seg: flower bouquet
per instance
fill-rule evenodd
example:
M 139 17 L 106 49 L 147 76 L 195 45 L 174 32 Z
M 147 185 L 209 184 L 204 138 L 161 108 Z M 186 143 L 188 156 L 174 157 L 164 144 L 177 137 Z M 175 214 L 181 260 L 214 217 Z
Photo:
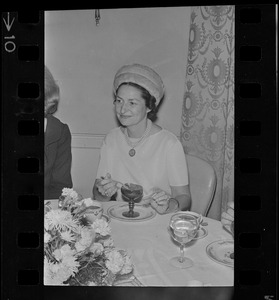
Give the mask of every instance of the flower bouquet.
M 63 198 L 60 202 L 58 209 L 53 209 L 46 203 L 45 208 L 44 235 L 44 285 L 51 285 L 92 286 L 111 286 L 122 280 L 131 276 L 133 271 L 133 266 L 130 257 L 126 251 L 114 248 L 113 241 L 110 235 L 111 229 L 107 221 L 100 216 L 101 208 L 91 209 L 96 206 L 96 201 L 89 198 L 84 199 L 71 189 L 63 189 L 62 194 Z M 93 219 L 87 216 L 93 210 L 95 214 Z

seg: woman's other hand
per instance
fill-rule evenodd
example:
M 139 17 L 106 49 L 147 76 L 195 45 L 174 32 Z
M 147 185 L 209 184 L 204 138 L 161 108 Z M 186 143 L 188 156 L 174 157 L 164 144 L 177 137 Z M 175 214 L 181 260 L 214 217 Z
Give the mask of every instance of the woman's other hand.
M 171 196 L 163 190 L 159 188 L 153 188 L 152 191 L 150 198 L 151 199 L 150 204 L 158 213 L 162 214 L 166 213 L 169 207 L 169 203 Z
M 103 196 L 110 197 L 116 193 L 118 189 L 119 188 L 123 185 L 122 184 L 112 179 L 110 174 L 108 172 L 105 177 L 101 177 L 101 178 L 96 180 L 96 185 L 98 189 L 98 190 Z

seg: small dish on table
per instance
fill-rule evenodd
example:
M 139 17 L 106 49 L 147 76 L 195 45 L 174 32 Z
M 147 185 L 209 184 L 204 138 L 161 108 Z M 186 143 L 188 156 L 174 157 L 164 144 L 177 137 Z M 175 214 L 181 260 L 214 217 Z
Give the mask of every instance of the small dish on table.
M 209 257 L 210 258 L 214 261 L 220 264 L 231 267 L 234 267 L 234 260 L 231 255 L 234 251 L 234 241 L 232 240 L 218 240 L 209 244 L 206 248 L 206 252 Z

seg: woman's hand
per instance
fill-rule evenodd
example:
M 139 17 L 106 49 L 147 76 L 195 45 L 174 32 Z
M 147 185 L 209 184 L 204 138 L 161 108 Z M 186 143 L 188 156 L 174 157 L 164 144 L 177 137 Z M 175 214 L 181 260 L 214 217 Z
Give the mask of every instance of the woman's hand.
M 166 213 L 169 207 L 169 203 L 171 196 L 163 190 L 159 188 L 153 188 L 152 191 L 152 193 L 150 197 L 150 204 L 158 213 L 162 214 Z
M 121 188 L 122 184 L 121 183 L 114 180 L 112 180 L 111 176 L 108 172 L 105 177 L 101 177 L 101 179 L 97 179 L 96 181 L 96 185 L 98 189 L 98 190 L 103 196 L 110 197 L 116 193 L 119 188 Z
M 221 222 L 226 229 L 230 232 L 231 232 L 231 224 L 233 220 L 234 222 L 234 202 L 230 201 L 227 205 L 227 211 L 222 213 L 221 218 Z

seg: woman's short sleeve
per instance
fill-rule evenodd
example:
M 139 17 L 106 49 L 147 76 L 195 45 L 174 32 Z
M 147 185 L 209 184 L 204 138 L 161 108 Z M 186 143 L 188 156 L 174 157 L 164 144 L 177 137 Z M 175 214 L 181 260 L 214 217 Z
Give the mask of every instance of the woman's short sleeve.
M 189 184 L 188 175 L 188 169 L 185 154 L 182 145 L 178 139 L 169 149 L 168 153 L 167 154 L 167 169 L 169 181 L 170 186 L 182 186 L 187 185 Z

